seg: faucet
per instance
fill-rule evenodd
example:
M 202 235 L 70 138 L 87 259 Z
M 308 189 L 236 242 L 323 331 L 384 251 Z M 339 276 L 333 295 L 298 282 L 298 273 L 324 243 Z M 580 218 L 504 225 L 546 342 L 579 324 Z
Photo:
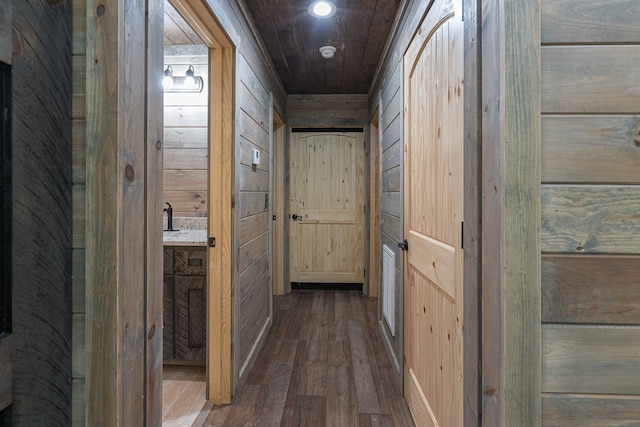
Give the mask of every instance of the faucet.
M 163 209 L 163 212 L 167 212 L 167 230 L 165 231 L 175 231 L 173 230 L 172 217 L 173 213 L 172 211 L 172 207 L 170 203 L 166 202 L 166 204 L 168 207 Z

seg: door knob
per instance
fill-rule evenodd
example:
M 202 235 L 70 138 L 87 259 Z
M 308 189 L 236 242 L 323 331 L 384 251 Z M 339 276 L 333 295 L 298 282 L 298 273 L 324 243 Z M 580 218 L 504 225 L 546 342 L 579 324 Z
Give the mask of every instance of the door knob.
M 292 214 L 292 219 L 295 220 L 302 219 L 302 216 L 300 216 L 296 214 Z

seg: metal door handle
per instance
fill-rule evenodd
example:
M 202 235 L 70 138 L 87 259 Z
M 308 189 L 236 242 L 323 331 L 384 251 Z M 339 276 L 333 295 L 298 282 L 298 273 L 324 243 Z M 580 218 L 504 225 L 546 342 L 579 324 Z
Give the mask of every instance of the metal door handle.
M 402 251 L 408 251 L 408 243 L 406 239 L 402 242 L 400 242 L 399 241 L 398 246 Z
M 292 219 L 295 220 L 302 219 L 302 216 L 300 216 L 296 214 L 292 214 Z

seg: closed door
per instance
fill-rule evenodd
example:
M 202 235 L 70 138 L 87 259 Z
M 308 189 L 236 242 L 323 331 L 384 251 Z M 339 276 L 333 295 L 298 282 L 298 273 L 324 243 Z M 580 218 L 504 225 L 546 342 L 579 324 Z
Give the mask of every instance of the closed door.
M 405 259 L 405 396 L 418 426 L 463 426 L 463 287 L 463 262 L 461 240 L 463 205 L 463 25 L 461 19 L 461 0 L 436 0 L 405 56 L 405 198 L 404 202 L 405 236 L 408 242 L 408 253 Z
M 290 152 L 290 201 L 289 205 L 290 243 L 289 248 L 290 282 L 337 283 L 364 283 L 365 198 L 364 185 L 364 141 L 362 133 L 323 132 L 294 132 L 291 137 Z

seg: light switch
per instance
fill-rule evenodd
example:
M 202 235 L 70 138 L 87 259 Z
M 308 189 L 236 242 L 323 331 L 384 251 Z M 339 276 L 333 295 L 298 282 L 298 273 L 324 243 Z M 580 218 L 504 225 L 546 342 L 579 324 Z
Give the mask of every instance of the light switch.
M 260 165 L 260 151 L 257 149 L 253 148 L 252 151 L 252 164 L 255 165 Z

